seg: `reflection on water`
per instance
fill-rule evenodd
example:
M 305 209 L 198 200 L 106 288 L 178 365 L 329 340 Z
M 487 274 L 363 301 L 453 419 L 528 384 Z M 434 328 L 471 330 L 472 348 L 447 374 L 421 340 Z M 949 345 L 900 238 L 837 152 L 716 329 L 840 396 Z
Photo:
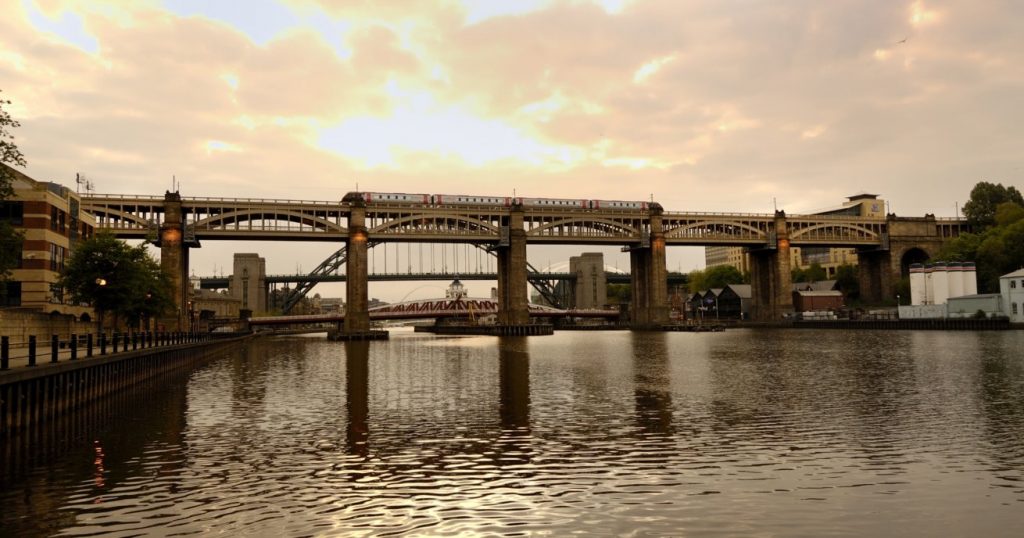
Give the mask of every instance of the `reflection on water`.
M 1024 516 L 1024 333 L 779 331 L 731 330 L 724 333 L 566 333 L 534 338 L 444 338 L 399 331 L 387 342 L 334 342 L 302 337 L 257 340 L 186 376 L 118 396 L 43 430 L 8 440 L 2 445 L 0 535 L 256 534 L 265 535 L 495 534 L 702 535 L 1016 535 Z

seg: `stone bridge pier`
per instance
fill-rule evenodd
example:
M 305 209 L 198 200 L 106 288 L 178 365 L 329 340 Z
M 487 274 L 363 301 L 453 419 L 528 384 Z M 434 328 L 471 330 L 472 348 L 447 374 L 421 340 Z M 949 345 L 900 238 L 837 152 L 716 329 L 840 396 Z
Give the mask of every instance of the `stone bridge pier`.
M 158 231 L 157 244 L 161 248 L 160 261 L 162 270 L 167 274 L 172 283 L 174 307 L 175 311 L 159 321 L 165 325 L 166 330 L 183 331 L 191 330 L 191 292 L 189 278 L 189 247 L 199 247 L 198 242 L 187 237 L 180 193 L 166 191 L 164 201 L 164 219 Z
M 776 211 L 774 222 L 775 236 L 772 243 L 764 248 L 750 250 L 752 295 L 751 316 L 755 321 L 775 321 L 783 319 L 785 315 L 793 312 L 792 291 L 791 258 L 788 231 L 784 211 Z
M 627 247 L 630 253 L 630 263 L 632 283 L 631 312 L 631 322 L 634 329 L 644 329 L 659 328 L 669 322 L 669 315 L 665 242 L 662 219 L 662 210 L 655 206 L 651 211 L 648 235 L 638 247 Z
M 511 209 L 506 222 L 502 223 L 500 240 L 496 249 L 497 259 L 498 324 L 508 326 L 525 325 L 529 323 L 529 316 L 527 286 L 527 244 L 523 210 L 521 206 L 516 206 Z
M 878 247 L 858 251 L 858 278 L 861 298 L 870 305 L 896 300 L 897 286 L 901 279 L 909 273 L 909 265 L 926 261 L 935 257 L 941 249 L 943 242 L 951 238 L 945 236 L 934 215 L 927 215 L 923 218 L 909 217 L 898 217 L 890 213 L 887 217 L 887 235 Z
M 346 298 L 344 323 L 342 332 L 352 336 L 370 332 L 370 323 L 368 309 L 368 231 L 365 225 L 366 206 L 361 198 L 356 198 L 352 203 L 348 223 L 348 237 L 346 265 Z

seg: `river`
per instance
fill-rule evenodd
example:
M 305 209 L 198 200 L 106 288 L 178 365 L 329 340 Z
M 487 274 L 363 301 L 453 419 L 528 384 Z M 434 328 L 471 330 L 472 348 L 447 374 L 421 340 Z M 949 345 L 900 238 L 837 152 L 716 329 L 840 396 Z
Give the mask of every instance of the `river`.
M 128 536 L 149 535 L 354 536 L 437 535 L 738 536 L 1018 536 L 1024 526 L 1024 331 L 934 332 L 732 329 L 718 333 L 565 332 L 531 338 L 441 337 L 398 329 L 387 342 L 331 343 L 322 336 L 258 338 L 190 373 L 117 396 L 43 432 L 8 441 L 3 448 L 0 536 Z

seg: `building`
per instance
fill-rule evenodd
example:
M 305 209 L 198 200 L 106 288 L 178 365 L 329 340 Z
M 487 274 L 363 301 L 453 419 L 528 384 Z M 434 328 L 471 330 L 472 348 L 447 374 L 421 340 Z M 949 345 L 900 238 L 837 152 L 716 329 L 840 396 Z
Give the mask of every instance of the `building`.
M 719 310 L 722 317 L 741 319 L 749 319 L 752 301 L 752 286 L 749 284 L 730 284 L 725 287 L 719 297 Z
M 854 265 L 858 263 L 855 249 L 845 248 L 810 248 L 790 247 L 791 267 L 795 269 L 804 269 L 817 262 L 824 270 L 829 277 L 835 276 L 837 268 L 842 265 Z M 815 215 L 885 218 L 885 202 L 875 194 L 864 193 L 848 197 L 846 202 L 841 207 L 814 212 Z M 744 251 L 743 247 L 716 247 L 705 247 L 705 261 L 707 267 L 730 265 L 737 268 L 741 273 L 750 272 L 751 267 L 749 254 Z
M 192 300 L 192 310 L 201 319 L 215 318 L 220 319 L 235 319 L 239 318 L 241 304 L 240 300 L 223 291 L 207 290 L 193 288 Z
M 573 308 L 586 309 L 603 308 L 607 303 L 607 280 L 604 268 L 603 253 L 584 253 L 579 256 L 570 257 L 570 271 L 575 277 L 574 301 L 571 303 Z
M 817 291 L 813 290 L 794 290 L 793 297 L 794 310 L 798 312 L 833 311 L 841 309 L 844 305 L 842 293 L 840 291 L 830 290 Z
M 457 277 L 450 284 L 446 290 L 445 294 L 445 298 L 451 300 L 460 300 L 468 295 L 468 290 Z
M 270 310 L 267 300 L 266 269 L 265 259 L 254 253 L 235 253 L 233 260 L 233 271 L 229 283 L 229 292 L 230 296 L 240 301 L 240 308 L 256 312 L 265 312 Z
M 960 318 L 970 318 L 979 316 L 979 312 L 984 313 L 984 317 L 999 317 L 1003 315 L 1004 311 L 1000 294 L 973 294 L 950 298 L 944 304 L 934 305 L 923 305 L 922 307 L 944 308 L 944 315 L 937 317 Z
M 1024 269 L 1020 269 L 1000 277 L 1000 293 L 1002 300 L 1003 311 L 1013 323 L 1024 323 Z
M 93 312 L 90 306 L 74 304 L 57 284 L 65 263 L 79 240 L 93 236 L 96 221 L 92 216 L 80 210 L 81 200 L 77 193 L 57 183 L 37 181 L 5 165 L 2 165 L 12 177 L 13 197 L 0 203 L 0 219 L 6 220 L 25 235 L 21 250 L 16 256 L 21 262 L 12 270 L 12 277 L 6 284 L 6 294 L 0 298 L 0 306 L 29 308 L 48 313 L 70 314 L 81 320 L 92 320 Z

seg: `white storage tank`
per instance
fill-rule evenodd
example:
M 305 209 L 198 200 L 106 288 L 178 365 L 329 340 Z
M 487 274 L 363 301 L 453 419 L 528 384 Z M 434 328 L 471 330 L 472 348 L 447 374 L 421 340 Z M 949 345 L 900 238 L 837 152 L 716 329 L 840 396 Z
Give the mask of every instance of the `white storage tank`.
M 947 267 L 949 275 L 949 298 L 960 297 L 964 295 L 964 280 L 962 272 L 962 263 L 958 262 L 950 262 Z
M 933 267 L 932 280 L 932 288 L 933 292 L 932 303 L 937 305 L 946 304 L 949 296 L 949 274 L 947 270 L 947 264 L 944 262 L 936 262 Z
M 932 280 L 934 267 L 930 264 L 926 264 L 924 268 L 925 294 L 923 304 L 934 304 L 933 284 Z
M 964 262 L 962 266 L 963 285 L 964 287 L 963 291 L 965 295 L 977 295 L 977 277 L 975 264 L 972 262 Z
M 911 305 L 920 305 L 925 304 L 926 295 L 924 265 L 919 263 L 910 264 L 910 275 Z

